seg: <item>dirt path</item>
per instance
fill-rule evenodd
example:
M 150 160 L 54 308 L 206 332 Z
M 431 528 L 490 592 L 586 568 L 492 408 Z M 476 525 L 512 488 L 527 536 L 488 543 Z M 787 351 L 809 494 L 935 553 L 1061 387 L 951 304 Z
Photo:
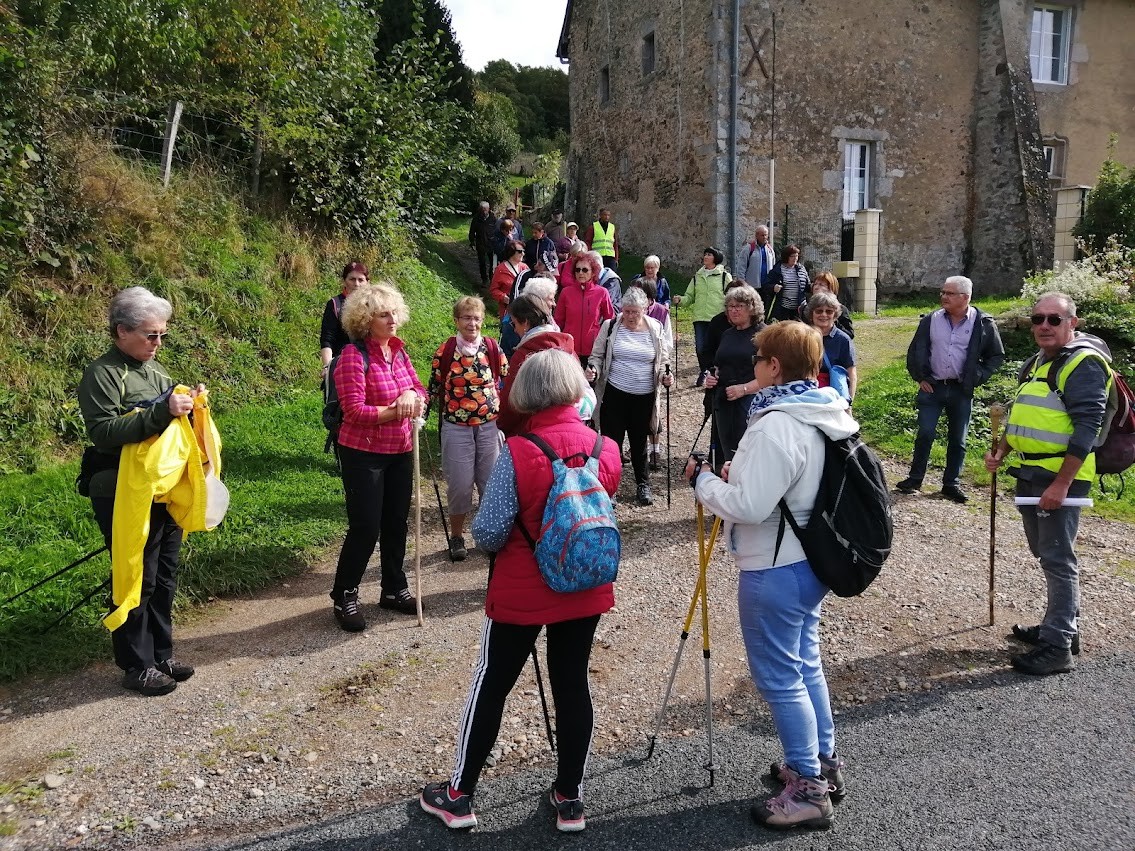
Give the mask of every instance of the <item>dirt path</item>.
M 377 610 L 374 578 L 369 573 L 361 594 L 370 628 L 357 636 L 339 631 L 333 620 L 327 595 L 334 567 L 329 561 L 253 597 L 219 601 L 202 620 L 178 632 L 179 654 L 197 666 L 197 676 L 166 698 L 144 699 L 124 693 L 109 661 L 60 678 L 29 678 L 0 692 L 0 849 L 146 846 L 208 834 L 238 835 L 359 809 L 412 794 L 422 782 L 448 774 L 458 717 L 480 633 L 486 560 L 478 550 L 461 565 L 448 562 L 432 496 L 427 493 L 423 547 L 426 624 Z M 1044 584 L 1025 548 L 1018 518 L 1006 503 L 998 517 L 997 628 L 986 628 L 989 514 L 984 505 L 958 506 L 934 497 L 897 497 L 895 554 L 877 583 L 861 598 L 828 602 L 824 622 L 825 660 L 836 710 L 877 701 L 884 695 L 959 688 L 1006 662 L 1006 625 L 1037 620 Z M 672 395 L 673 493 L 667 511 L 664 475 L 654 474 L 655 508 L 631 507 L 633 483 L 624 480 L 618 511 L 625 544 L 616 608 L 601 621 L 591 664 L 597 712 L 596 751 L 615 752 L 639 745 L 652 724 L 696 576 L 693 501 L 676 474 L 702 417 L 699 392 L 677 388 Z M 1129 527 L 1088 516 L 1082 530 L 1085 653 L 1093 652 L 1093 636 L 1126 637 L 1135 609 L 1135 586 L 1126 554 Z M 719 549 L 710 570 L 715 715 L 724 723 L 768 723 L 767 711 L 754 698 L 736 625 L 736 570 Z M 526 671 L 510 699 L 487 783 L 498 773 L 551 764 L 533 678 Z M 666 727 L 668 735 L 700 735 L 704 694 L 700 654 L 686 653 Z M 906 346 L 903 321 L 861 322 L 864 352 Z M 684 347 L 676 387 L 688 388 L 696 370 L 691 350 Z M 889 471 L 897 480 L 905 471 L 896 463 Z

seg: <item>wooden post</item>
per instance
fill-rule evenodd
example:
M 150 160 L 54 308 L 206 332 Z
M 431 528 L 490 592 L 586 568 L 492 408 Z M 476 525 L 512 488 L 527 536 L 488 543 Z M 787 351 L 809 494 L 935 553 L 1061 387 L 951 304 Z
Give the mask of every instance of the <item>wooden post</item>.
M 994 600 L 995 594 L 996 518 L 997 496 L 997 471 L 991 473 L 990 498 L 990 533 L 989 556 L 988 603 L 989 626 L 993 626 L 995 622 Z M 991 421 L 991 452 L 996 453 L 1000 439 L 1000 429 L 1006 410 L 1002 404 L 992 404 L 989 409 Z
M 263 150 L 263 135 L 258 129 L 255 137 L 254 148 L 252 156 L 250 192 L 253 197 L 257 196 L 259 192 L 260 180 L 260 174 Z
M 163 188 L 168 188 L 170 177 L 173 153 L 181 115 L 182 115 L 183 105 L 181 101 L 174 101 L 169 107 L 164 135 L 161 165 L 162 171 L 162 182 Z

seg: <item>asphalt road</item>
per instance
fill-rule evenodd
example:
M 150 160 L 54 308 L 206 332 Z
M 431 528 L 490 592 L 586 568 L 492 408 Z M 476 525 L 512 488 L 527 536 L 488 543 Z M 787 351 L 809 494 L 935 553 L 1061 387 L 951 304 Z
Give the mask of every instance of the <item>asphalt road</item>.
M 1033 680 L 1003 669 L 942 690 L 843 713 L 837 720 L 839 748 L 847 760 L 848 794 L 830 831 L 780 834 L 754 826 L 747 813 L 751 801 L 767 791 L 759 775 L 779 752 L 774 731 L 766 725 L 718 728 L 715 735 L 716 785 L 707 787 L 705 735 L 660 741 L 651 760 L 644 763 L 645 747 L 621 757 L 592 760 L 586 793 L 588 827 L 582 835 L 558 835 L 545 796 L 551 777 L 531 771 L 483 783 L 476 800 L 480 825 L 472 831 L 452 831 L 420 809 L 416 799 L 259 838 L 209 846 L 215 851 L 379 851 L 386 849 L 462 849 L 466 851 L 526 851 L 558 845 L 624 851 L 762 848 L 931 851 L 951 849 L 1011 849 L 1015 851 L 1132 851 L 1135 847 L 1135 656 L 1086 654 L 1073 674 Z

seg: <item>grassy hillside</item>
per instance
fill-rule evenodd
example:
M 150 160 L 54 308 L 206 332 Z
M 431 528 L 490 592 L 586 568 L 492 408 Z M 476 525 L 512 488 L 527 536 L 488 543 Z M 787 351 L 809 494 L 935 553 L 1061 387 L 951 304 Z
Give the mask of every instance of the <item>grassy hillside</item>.
M 435 250 L 411 257 L 406 246 L 367 247 L 306 235 L 270 213 L 247 210 L 222 181 L 203 175 L 160 193 L 151 174 L 108 158 L 105 170 L 116 182 L 100 244 L 91 248 L 94 272 L 6 282 L 0 295 L 0 329 L 8 340 L 0 356 L 0 576 L 0 602 L 102 544 L 87 502 L 73 490 L 82 428 L 74 393 L 84 366 L 110 344 L 104 328 L 107 300 L 121 287 L 141 283 L 174 302 L 171 335 L 158 357 L 177 380 L 207 383 L 224 444 L 225 478 L 233 498 L 228 516 L 220 529 L 188 537 L 183 553 L 181 605 L 258 588 L 307 566 L 341 535 L 345 525 L 341 487 L 323 447 L 325 434 L 320 418 L 318 332 L 324 303 L 338 288 L 337 274 L 346 260 L 357 256 L 399 287 L 410 305 L 411 321 L 400 332 L 423 379 L 434 349 L 452 330 L 451 307 L 465 283 L 461 271 Z M 0 682 L 34 671 L 64 670 L 108 654 L 108 636 L 100 621 L 102 595 L 42 638 L 43 629 L 107 577 L 110 562 L 104 553 L 0 611 Z

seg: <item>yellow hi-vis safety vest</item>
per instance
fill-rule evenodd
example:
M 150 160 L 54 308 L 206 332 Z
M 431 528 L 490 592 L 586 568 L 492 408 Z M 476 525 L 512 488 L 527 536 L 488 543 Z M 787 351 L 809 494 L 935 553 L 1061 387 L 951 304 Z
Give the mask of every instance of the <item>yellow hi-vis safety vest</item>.
M 1049 386 L 1048 373 L 1054 361 L 1049 361 L 1039 366 L 1034 363 L 1031 371 L 1020 386 L 1009 414 L 1006 437 L 1009 446 L 1019 454 L 1018 465 L 1039 467 L 1057 474 L 1062 465 L 1074 428 L 1064 404 L 1062 396 L 1068 378 L 1077 366 L 1087 357 L 1095 357 L 1103 363 L 1108 374 L 1107 392 L 1110 392 L 1112 381 L 1110 368 L 1099 354 L 1093 351 L 1081 349 L 1064 360 L 1057 376 L 1055 393 Z M 1091 481 L 1095 475 L 1095 451 L 1088 454 L 1076 475 L 1076 480 Z
M 598 220 L 593 223 L 593 229 L 592 250 L 603 256 L 615 257 L 615 253 L 614 249 L 615 227 L 614 223 L 608 223 L 609 230 L 604 230 L 603 226 Z
M 166 503 L 171 516 L 185 533 L 211 529 L 220 523 L 229 504 L 228 490 L 219 481 L 221 440 L 209 414 L 206 393 L 195 397 L 192 424 L 188 416 L 175 417 L 164 431 L 138 443 L 122 446 L 113 511 L 111 549 L 113 602 L 116 607 L 103 621 L 111 632 L 124 624 L 130 612 L 140 605 L 144 552 L 150 529 L 150 513 L 153 502 Z M 178 385 L 173 392 L 189 394 L 189 388 Z

